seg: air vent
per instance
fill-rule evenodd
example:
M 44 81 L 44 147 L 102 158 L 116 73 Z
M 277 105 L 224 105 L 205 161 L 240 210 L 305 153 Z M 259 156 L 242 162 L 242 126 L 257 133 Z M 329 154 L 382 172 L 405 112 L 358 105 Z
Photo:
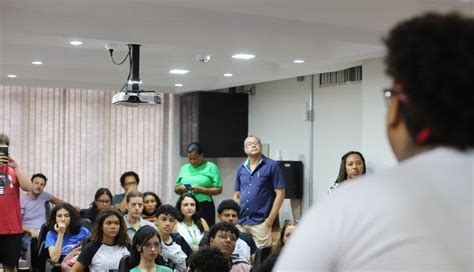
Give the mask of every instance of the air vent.
M 333 72 L 321 73 L 319 78 L 320 78 L 319 82 L 320 86 L 325 86 L 341 84 L 351 81 L 361 81 L 362 79 L 362 66 L 355 66 L 357 67 L 353 67 L 346 69 L 342 70 Z

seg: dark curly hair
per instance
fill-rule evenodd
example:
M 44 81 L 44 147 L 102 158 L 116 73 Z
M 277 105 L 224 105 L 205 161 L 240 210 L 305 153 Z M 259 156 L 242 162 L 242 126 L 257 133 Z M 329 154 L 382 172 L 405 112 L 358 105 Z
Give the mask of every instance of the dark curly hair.
M 148 192 L 143 193 L 142 198 L 143 196 L 143 201 L 145 201 L 145 197 L 147 196 L 151 196 L 155 199 L 156 205 L 154 212 L 152 214 L 148 214 L 144 208 L 142 213 L 147 216 L 151 216 L 155 214 L 156 210 L 162 205 L 161 199 L 158 196 L 158 195 L 153 192 L 148 191 Z
M 171 205 L 167 204 L 163 204 L 165 205 L 161 205 L 157 210 L 155 214 L 157 218 L 158 217 L 162 214 L 166 215 L 171 216 L 177 219 L 178 217 L 178 212 L 176 208 Z
M 193 215 L 192 217 L 192 221 L 196 224 L 200 231 L 203 232 L 205 231 L 201 221 L 200 211 L 200 207 L 199 203 L 196 198 L 192 195 L 188 193 L 186 193 L 181 195 L 179 199 L 177 201 L 175 207 L 177 211 L 178 215 L 177 219 L 180 223 L 184 220 L 184 216 L 181 210 L 181 206 L 183 201 L 186 197 L 193 199 L 195 203 L 196 211 Z
M 227 200 L 223 200 L 219 205 L 217 209 L 218 214 L 220 214 L 225 210 L 233 210 L 237 212 L 238 215 L 240 212 L 240 208 L 239 204 L 232 199 L 225 199 Z
M 124 173 L 123 173 L 120 178 L 120 183 L 123 188 L 125 184 L 125 178 L 129 176 L 131 176 L 135 177 L 136 181 L 137 181 L 137 185 L 138 185 L 140 181 L 139 177 L 137 173 L 133 171 L 128 171 Z
M 236 226 L 234 224 L 226 222 L 221 222 L 219 223 L 214 225 L 210 228 L 209 233 L 209 243 L 211 239 L 211 238 L 215 238 L 216 235 L 219 230 L 224 231 L 229 231 L 234 234 L 237 238 L 239 237 L 240 233 Z
M 127 227 L 122 214 L 117 210 L 113 208 L 108 208 L 101 211 L 98 215 L 93 226 L 91 240 L 102 244 L 103 236 L 103 225 L 106 218 L 110 216 L 115 215 L 119 220 L 120 224 L 120 228 L 118 234 L 115 238 L 114 245 L 119 245 L 125 247 L 129 245 L 130 241 L 129 237 L 127 233 Z
M 54 227 L 57 222 L 56 221 L 56 216 L 57 212 L 61 209 L 64 209 L 69 213 L 70 221 L 66 231 L 72 234 L 78 234 L 80 231 L 81 227 L 80 216 L 79 214 L 71 204 L 64 202 L 59 204 L 58 204 L 52 209 L 48 225 L 48 229 L 52 231 L 55 231 Z
M 400 103 L 400 112 L 407 126 L 408 131 L 414 142 L 422 130 L 429 130 L 429 135 L 423 144 L 430 145 L 443 145 L 463 149 L 474 146 L 474 91 L 474 19 L 453 13 L 443 15 L 434 13 L 426 13 L 420 16 L 402 22 L 395 26 L 384 41 L 388 50 L 386 59 L 387 73 L 402 85 L 403 94 L 407 97 L 406 101 Z
M 340 166 L 338 175 L 336 179 L 335 184 L 345 182 L 343 181 L 347 180 L 346 163 L 348 156 L 354 154 L 358 155 L 361 159 L 363 164 L 363 169 L 362 174 L 365 174 L 366 172 L 366 164 L 364 156 L 359 152 L 357 151 L 350 151 L 346 153 L 341 157 L 341 159 Z
M 230 271 L 230 263 L 228 259 L 224 257 L 223 253 L 219 249 L 215 247 L 209 246 L 204 246 L 197 251 L 193 253 L 189 258 L 189 267 L 190 271 L 195 272 L 199 271 L 214 272 L 226 272 Z

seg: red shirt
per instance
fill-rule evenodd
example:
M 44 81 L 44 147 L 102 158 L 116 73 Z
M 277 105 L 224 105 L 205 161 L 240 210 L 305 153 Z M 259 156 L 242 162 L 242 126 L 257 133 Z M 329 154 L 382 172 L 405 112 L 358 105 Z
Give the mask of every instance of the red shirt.
M 22 228 L 22 224 L 20 208 L 19 187 L 19 182 L 17 178 L 16 174 L 13 168 L 6 166 L 0 168 L 0 178 L 4 178 L 4 187 L 3 194 L 0 194 L 0 235 L 19 234 L 23 232 Z

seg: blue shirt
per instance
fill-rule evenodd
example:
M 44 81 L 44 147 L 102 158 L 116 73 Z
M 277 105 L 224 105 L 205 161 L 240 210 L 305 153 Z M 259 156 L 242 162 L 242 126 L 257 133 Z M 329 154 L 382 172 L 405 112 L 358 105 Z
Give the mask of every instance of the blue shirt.
M 277 162 L 270 159 L 262 155 L 262 159 L 253 172 L 251 172 L 248 159 L 237 168 L 235 182 L 234 191 L 240 191 L 240 203 L 241 211 L 239 217 L 239 224 L 246 225 L 256 225 L 262 223 L 268 216 L 271 210 L 276 195 L 274 189 L 285 189 L 285 185 L 282 171 Z
M 64 256 L 68 254 L 76 247 L 86 238 L 91 234 L 89 230 L 87 228 L 81 227 L 80 232 L 76 234 L 65 233 L 63 239 L 62 245 L 61 256 Z M 45 242 L 45 247 L 46 249 L 52 246 L 55 246 L 57 239 L 58 236 L 57 232 L 53 231 L 48 231 Z

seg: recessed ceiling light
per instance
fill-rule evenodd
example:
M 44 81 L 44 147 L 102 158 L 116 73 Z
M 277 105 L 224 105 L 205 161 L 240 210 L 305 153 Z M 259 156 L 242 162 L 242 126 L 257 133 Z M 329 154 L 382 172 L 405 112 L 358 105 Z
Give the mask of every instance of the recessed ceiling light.
M 75 41 L 71 41 L 70 44 L 76 46 L 82 45 L 84 43 L 82 41 L 74 40 Z
M 231 73 L 224 73 L 223 76 L 226 77 L 231 77 L 234 75 Z
M 240 53 L 241 54 L 236 54 L 232 56 L 232 58 L 239 59 L 247 59 L 245 60 L 255 58 L 255 55 L 250 54 L 246 54 Z
M 182 69 L 181 69 L 172 69 L 174 70 L 170 70 L 169 73 L 174 74 L 186 74 L 190 71 Z
M 177 83 L 173 85 L 176 87 L 181 87 L 184 85 L 180 83 Z
M 32 64 L 35 65 L 41 65 L 44 63 L 41 61 L 33 61 Z
M 18 76 L 14 74 L 10 74 L 6 76 L 9 78 L 15 78 Z
M 305 62 L 305 61 L 301 59 L 297 59 L 292 61 L 295 63 L 300 64 Z

